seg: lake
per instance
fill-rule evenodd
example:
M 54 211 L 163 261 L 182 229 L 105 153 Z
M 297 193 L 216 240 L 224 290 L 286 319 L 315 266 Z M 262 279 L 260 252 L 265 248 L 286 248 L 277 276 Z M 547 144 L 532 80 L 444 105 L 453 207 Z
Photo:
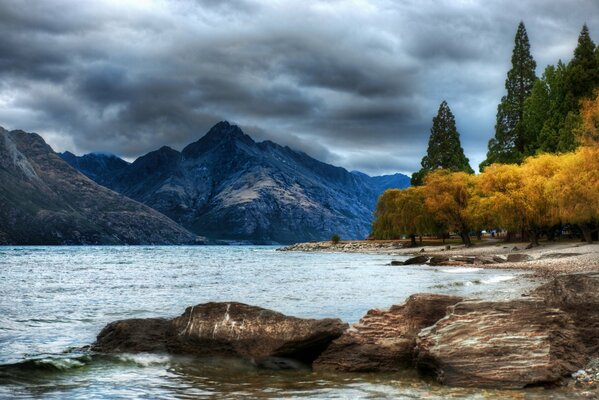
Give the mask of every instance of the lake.
M 519 297 L 522 292 L 538 284 L 527 277 L 526 272 L 472 268 L 415 266 L 390 266 L 389 261 L 402 257 L 375 254 L 317 253 L 276 252 L 275 247 L 253 246 L 157 246 L 83 247 L 0 247 L 0 398 L 111 398 L 370 398 L 486 399 L 491 398 L 571 399 L 574 394 L 559 390 L 496 391 L 448 388 L 420 379 L 409 372 L 397 374 L 320 374 L 309 370 L 275 371 L 259 369 L 243 361 L 197 359 L 150 354 L 107 356 L 87 354 L 79 348 L 91 343 L 105 324 L 118 319 L 161 316 L 172 317 L 181 314 L 187 306 L 212 301 L 238 301 L 271 309 L 295 316 L 315 318 L 338 317 L 350 323 L 356 322 L 368 309 L 402 303 L 408 295 L 418 292 L 431 292 L 493 299 Z

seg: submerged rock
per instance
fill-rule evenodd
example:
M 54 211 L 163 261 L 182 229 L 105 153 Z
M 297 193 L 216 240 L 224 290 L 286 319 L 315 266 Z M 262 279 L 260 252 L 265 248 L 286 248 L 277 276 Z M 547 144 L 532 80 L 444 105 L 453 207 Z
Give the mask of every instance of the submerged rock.
M 417 294 L 409 297 L 404 304 L 392 306 L 389 310 L 372 309 L 356 324 L 339 338 L 332 342 L 328 348 L 313 364 L 314 370 L 329 371 L 352 371 L 356 372 L 385 371 L 394 371 L 411 367 L 413 359 L 413 352 L 418 332 L 423 328 L 433 324 L 445 315 L 447 307 L 461 301 L 460 297 L 430 294 Z
M 304 319 L 292 317 L 259 307 L 233 302 L 228 303 L 206 303 L 187 308 L 184 314 L 171 320 L 156 318 L 123 320 L 110 323 L 101 332 L 91 350 L 108 353 L 127 352 L 160 352 L 207 357 L 238 357 L 248 359 L 264 365 L 281 365 L 283 359 L 290 359 L 309 364 L 329 345 L 331 341 L 338 338 L 349 326 L 338 319 Z
M 467 300 L 450 307 L 448 315 L 431 327 L 423 329 L 417 337 L 417 366 L 420 371 L 434 375 L 440 383 L 455 386 L 468 386 L 498 388 L 522 388 L 529 385 L 553 383 L 579 369 L 585 362 L 584 348 L 578 339 L 576 327 L 572 319 L 566 312 L 549 306 L 540 297 L 526 300 L 490 301 Z

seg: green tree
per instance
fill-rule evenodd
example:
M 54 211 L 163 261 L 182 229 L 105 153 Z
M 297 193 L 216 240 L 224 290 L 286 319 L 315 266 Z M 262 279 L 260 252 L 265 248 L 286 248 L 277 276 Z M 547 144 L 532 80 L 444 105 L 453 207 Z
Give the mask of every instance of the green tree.
M 443 101 L 440 105 L 437 115 L 432 120 L 433 124 L 431 130 L 431 134 L 429 138 L 427 153 L 423 158 L 421 162 L 422 168 L 417 172 L 413 174 L 411 182 L 413 186 L 423 185 L 424 177 L 430 172 L 441 168 L 453 171 L 461 171 L 469 173 L 474 172 L 470 166 L 468 158 L 465 155 L 460 142 L 460 136 L 456 128 L 455 119 L 446 101 Z
M 527 129 L 539 129 L 532 121 L 532 114 L 545 114 L 545 120 L 537 134 L 537 140 L 535 144 L 529 148 L 528 154 L 533 155 L 538 152 L 557 152 L 560 144 L 560 132 L 564 125 L 565 116 L 568 112 L 568 108 L 565 101 L 566 91 L 567 66 L 560 60 L 556 66 L 548 66 L 545 71 L 541 79 L 547 90 L 548 98 L 546 104 L 539 104 L 535 111 L 529 110 L 532 113 L 525 112 L 525 119 L 524 123 Z M 535 94 L 533 89 L 529 105 L 532 107 L 532 98 Z M 545 107 L 545 111 L 541 110 Z
M 597 60 L 595 43 L 591 39 L 587 25 L 584 24 L 578 39 L 578 43 L 574 52 L 574 56 L 568 65 L 567 87 L 568 93 L 568 100 L 571 107 L 569 111 L 574 110 L 578 111 L 580 99 L 592 96 L 594 90 L 599 83 L 599 64 Z
M 522 123 L 523 117 L 525 100 L 530 96 L 536 79 L 535 71 L 536 63 L 530 53 L 530 46 L 524 22 L 520 22 L 515 37 L 515 44 L 511 58 L 512 68 L 508 72 L 505 84 L 507 94 L 502 98 L 498 107 L 495 131 L 495 136 L 489 141 L 487 158 L 480 166 L 481 170 L 493 163 L 512 163 L 521 161 L 527 146 L 525 129 Z
M 592 96 L 593 89 L 599 85 L 599 61 L 596 47 L 589 35 L 588 27 L 584 25 L 579 36 L 577 45 L 572 59 L 567 66 L 560 61 L 557 67 L 550 70 L 550 66 L 546 71 L 544 77 L 549 88 L 548 116 L 539 134 L 537 149 L 546 152 L 566 152 L 574 150 L 579 144 L 576 137 L 581 125 L 580 110 L 580 102 L 585 98 Z

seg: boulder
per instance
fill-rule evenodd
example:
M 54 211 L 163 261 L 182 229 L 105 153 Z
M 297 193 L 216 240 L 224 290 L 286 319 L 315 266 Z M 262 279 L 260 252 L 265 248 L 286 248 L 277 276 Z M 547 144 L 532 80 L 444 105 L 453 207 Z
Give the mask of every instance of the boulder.
M 263 362 L 270 358 L 289 358 L 309 364 L 320 355 L 334 339 L 338 338 L 349 326 L 338 319 L 300 319 L 262 308 L 235 302 L 202 304 L 187 308 L 183 315 L 172 320 L 168 335 L 168 350 L 174 353 L 199 356 L 227 356 L 251 359 L 257 362 Z
M 287 364 L 289 359 L 309 364 L 335 339 L 339 337 L 349 326 L 338 319 L 300 319 L 262 308 L 239 303 L 206 303 L 187 308 L 184 314 L 171 320 L 158 318 L 119 320 L 108 324 L 99 334 L 96 341 L 91 347 L 92 351 L 107 353 L 165 352 L 186 355 L 213 357 L 236 357 L 248 359 L 267 366 Z
M 420 255 L 408 259 L 403 262 L 403 265 L 408 265 L 425 264 L 429 259 L 429 257 L 424 255 Z
M 313 369 L 321 371 L 348 371 L 359 372 L 382 371 L 395 371 L 412 366 L 413 360 L 413 352 L 417 334 L 421 329 L 434 323 L 445 315 L 447 307 L 461 301 L 460 297 L 430 294 L 416 294 L 409 297 L 404 304 L 392 306 L 389 310 L 372 309 L 355 325 L 332 343 L 327 349 L 313 364 Z
M 450 307 L 448 315 L 432 326 L 421 330 L 417 340 L 417 366 L 420 371 L 434 375 L 439 382 L 447 385 L 515 389 L 531 385 L 553 383 L 579 369 L 585 362 L 584 348 L 578 339 L 575 324 L 567 312 L 548 306 L 542 298 L 531 298 L 526 300 L 496 301 L 467 300 Z
M 108 324 L 100 333 L 97 337 L 96 343 L 92 345 L 91 350 L 106 353 L 127 353 L 150 352 L 166 352 L 167 331 L 169 330 L 170 320 L 159 318 L 148 318 L 146 319 L 131 319 L 115 321 Z
M 516 262 L 514 263 L 521 262 L 525 262 L 533 260 L 533 257 L 527 254 L 518 253 L 516 254 L 508 254 L 507 257 L 507 262 Z
M 390 265 L 395 266 L 404 265 L 404 261 L 392 260 L 390 264 Z
M 436 266 L 443 265 L 448 262 L 449 262 L 449 257 L 441 256 L 432 256 L 429 261 L 429 265 Z
M 592 273 L 577 273 L 558 276 L 550 282 L 539 287 L 532 294 L 535 296 L 543 297 L 549 306 L 559 308 L 569 314 L 574 321 L 580 339 L 587 349 L 587 355 L 594 357 L 599 356 L 599 272 Z
M 507 262 L 507 259 L 497 255 L 494 255 L 492 258 L 492 259 L 494 262 L 495 263 L 503 263 Z
M 475 257 L 471 256 L 455 256 L 450 259 L 453 261 L 455 261 L 464 264 L 473 264 L 475 261 Z

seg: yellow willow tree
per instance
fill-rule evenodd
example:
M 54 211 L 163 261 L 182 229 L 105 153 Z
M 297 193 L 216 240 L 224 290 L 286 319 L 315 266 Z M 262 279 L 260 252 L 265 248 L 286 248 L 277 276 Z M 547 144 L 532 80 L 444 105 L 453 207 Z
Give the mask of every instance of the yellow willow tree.
M 380 239 L 394 239 L 399 237 L 405 235 L 410 237 L 412 246 L 416 246 L 416 236 L 434 232 L 436 227 L 435 222 L 425 205 L 424 192 L 424 187 L 413 187 L 403 190 L 389 189 L 379 198 L 375 214 L 375 220 L 373 223 L 373 233 L 375 238 Z
M 515 165 L 497 164 L 488 167 L 477 179 L 477 191 L 481 197 L 481 204 L 479 213 L 487 217 L 487 220 L 493 221 L 495 226 L 512 231 L 521 231 L 523 238 L 525 231 L 529 233 L 532 242 L 537 245 L 541 232 L 558 223 L 559 219 L 555 203 L 548 194 L 548 182 L 555 175 L 559 165 L 560 156 L 546 154 L 540 156 L 528 158 L 522 166 Z
M 446 226 L 450 230 L 457 232 L 466 246 L 472 246 L 469 234 L 473 226 L 474 219 L 470 214 L 469 201 L 473 191 L 475 178 L 474 176 L 463 172 L 452 172 L 442 169 L 431 172 L 426 176 L 424 190 L 426 207 L 434 219 Z
M 485 169 L 476 179 L 476 191 L 480 197 L 478 214 L 484 216 L 484 218 L 492 222 L 494 226 L 511 231 L 523 230 L 525 227 L 525 217 L 524 212 L 525 204 L 523 190 L 523 182 L 521 170 L 519 166 L 514 164 L 493 164 Z
M 399 208 L 398 229 L 403 233 L 407 235 L 411 238 L 411 245 L 416 247 L 416 235 L 422 236 L 429 233 L 433 233 L 436 229 L 436 224 L 434 219 L 425 204 L 425 187 L 411 187 L 401 191 L 399 202 Z
M 599 146 L 594 146 L 582 147 L 574 153 L 562 154 L 559 160 L 560 166 L 557 172 L 549 182 L 548 195 L 556 201 L 558 214 L 562 221 L 578 225 L 586 242 L 592 243 L 593 224 L 599 222 Z
M 549 194 L 550 183 L 554 176 L 559 172 L 562 156 L 551 154 L 545 154 L 534 157 L 527 158 L 520 168 L 523 183 L 522 190 L 524 223 L 531 236 L 531 240 L 535 245 L 539 244 L 538 240 L 542 231 L 547 231 L 560 222 L 557 205 L 554 197 Z
M 397 221 L 399 217 L 398 199 L 400 196 L 402 191 L 398 189 L 388 189 L 379 197 L 374 214 L 375 216 L 372 227 L 373 235 L 375 239 L 381 239 L 385 240 L 392 239 L 400 239 L 402 232 L 397 229 Z

